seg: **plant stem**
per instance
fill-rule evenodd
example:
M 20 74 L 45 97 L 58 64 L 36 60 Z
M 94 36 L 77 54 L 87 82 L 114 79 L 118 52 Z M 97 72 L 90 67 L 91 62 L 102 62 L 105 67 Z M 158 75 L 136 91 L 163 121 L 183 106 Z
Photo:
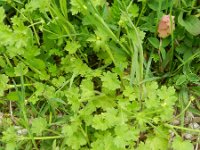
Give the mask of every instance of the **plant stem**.
M 171 49 L 172 52 L 170 60 L 170 70 L 172 70 L 172 66 L 174 57 L 174 38 L 173 25 L 172 13 L 173 5 L 173 1 L 170 7 L 170 24 L 171 38 L 171 42 L 172 40 L 171 45 L 172 48 Z
M 88 135 L 87 134 L 82 127 L 81 125 L 80 127 L 81 131 L 85 138 L 86 138 L 88 145 L 90 145 L 90 141 Z
M 165 126 L 172 129 L 178 129 L 192 132 L 200 133 L 200 130 L 188 128 L 177 126 L 176 126 L 169 124 L 164 124 L 164 126 Z
M 144 14 L 146 6 L 146 2 L 144 2 L 146 1 L 142 2 L 142 9 L 139 15 L 138 19 L 136 23 L 136 26 L 138 26 L 140 20 L 142 15 Z
M 34 140 L 45 140 L 56 139 L 60 139 L 65 137 L 63 136 L 59 135 L 61 136 L 53 136 L 39 137 L 33 137 Z M 19 140 L 23 140 L 21 141 L 26 140 L 31 140 L 31 138 L 29 137 L 20 137 Z
M 8 85 L 8 88 L 11 89 L 16 87 L 20 87 L 23 85 Z M 34 84 L 24 84 L 23 86 L 32 86 Z
M 190 100 L 187 105 L 181 112 L 181 113 L 174 117 L 173 119 L 179 118 L 180 116 L 184 114 L 189 107 L 192 101 L 193 100 Z

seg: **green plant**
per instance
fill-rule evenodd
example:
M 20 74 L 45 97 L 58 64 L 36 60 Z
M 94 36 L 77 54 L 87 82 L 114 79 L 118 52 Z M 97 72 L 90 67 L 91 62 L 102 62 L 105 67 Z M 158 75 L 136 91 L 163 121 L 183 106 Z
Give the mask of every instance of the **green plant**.
M 189 110 L 198 115 L 198 101 L 195 96 L 199 96 L 199 87 L 190 85 L 199 85 L 199 41 L 198 18 L 199 8 L 194 1 L 176 1 L 168 0 L 166 4 L 164 0 L 141 0 L 136 3 L 130 0 L 115 0 L 111 1 L 101 0 L 73 0 L 69 1 L 63 0 L 56 1 L 52 0 L 16 0 L 12 1 L 0 1 L 0 16 L 0 111 L 4 114 L 0 119 L 0 148 L 5 149 L 90 149 L 97 150 L 150 149 L 154 150 L 165 149 L 180 149 L 181 145 L 190 150 L 194 147 L 194 141 L 184 140 L 180 135 L 184 132 L 191 132 L 196 137 L 200 130 L 188 128 L 184 123 L 185 112 Z M 165 13 L 175 17 L 176 28 L 169 37 L 161 40 L 157 38 L 157 29 L 159 21 Z M 177 118 L 181 120 L 181 125 L 173 125 L 172 121 Z M 191 87 L 191 92 L 186 88 Z M 194 96 L 190 97 L 189 92 Z

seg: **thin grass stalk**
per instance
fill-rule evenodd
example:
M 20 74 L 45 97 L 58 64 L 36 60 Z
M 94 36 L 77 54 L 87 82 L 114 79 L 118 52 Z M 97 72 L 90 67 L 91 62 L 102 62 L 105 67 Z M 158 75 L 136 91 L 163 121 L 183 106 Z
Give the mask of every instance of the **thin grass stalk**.
M 17 86 L 15 86 L 15 90 L 17 91 L 19 100 L 19 105 L 24 121 L 25 128 L 27 129 L 29 137 L 30 138 L 35 149 L 38 150 L 37 145 L 33 137 L 30 127 L 29 128 L 28 118 L 26 114 L 25 103 L 25 91 L 24 82 L 23 75 L 20 76 L 21 85 L 21 89 L 20 93 Z M 13 80 L 14 85 L 16 85 L 15 81 Z M 21 67 L 21 71 L 22 73 L 22 69 Z

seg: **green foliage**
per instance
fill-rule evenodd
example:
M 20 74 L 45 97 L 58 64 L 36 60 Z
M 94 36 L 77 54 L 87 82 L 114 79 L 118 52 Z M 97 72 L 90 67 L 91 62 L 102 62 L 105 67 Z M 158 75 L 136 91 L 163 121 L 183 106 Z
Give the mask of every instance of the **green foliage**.
M 32 120 L 32 128 L 31 126 L 32 133 L 36 133 L 36 135 L 42 135 L 42 132 L 46 129 L 47 125 L 46 119 L 42 118 L 34 118 L 36 119 Z
M 166 139 L 158 137 L 149 137 L 144 145 L 143 142 L 138 148 L 138 150 L 152 149 L 153 150 L 159 150 L 164 149 L 162 150 L 167 150 L 168 148 L 167 149 L 168 141 Z
M 179 23 L 184 27 L 185 27 L 186 30 L 193 35 L 196 36 L 200 34 L 199 25 L 200 27 L 200 21 L 197 17 L 192 15 L 188 16 L 184 21 L 183 18 L 183 12 L 181 12 L 178 18 Z
M 28 68 L 22 63 L 18 63 L 20 64 L 17 64 L 16 68 L 15 66 L 14 69 L 15 72 L 14 72 L 16 76 L 19 76 L 24 75 L 28 72 Z
M 61 0 L 57 1 L 49 0 L 15 0 L 13 1 L 1 1 L 0 6 L 0 111 L 3 115 L 0 119 L 0 131 L 1 135 L 0 142 L 1 148 L 10 150 L 15 149 L 40 149 L 105 150 L 130 150 L 134 149 L 143 150 L 150 149 L 155 150 L 166 149 L 193 149 L 193 142 L 185 140 L 178 136 L 183 134 L 183 130 L 198 131 L 184 127 L 184 116 L 187 109 L 199 114 L 199 103 L 190 99 L 190 94 L 199 96 L 200 67 L 199 62 L 200 55 L 199 48 L 199 11 L 196 3 L 187 1 L 144 0 L 135 1 L 125 0 L 86 0 Z M 157 28 L 161 17 L 166 14 L 175 15 L 175 29 L 171 36 L 161 40 L 157 36 Z M 171 125 L 174 118 L 182 120 L 180 126 Z M 176 136 L 172 138 L 172 130 Z
M 69 54 L 73 54 L 76 53 L 76 52 L 81 46 L 79 43 L 74 41 L 75 42 L 71 41 L 67 41 L 67 46 L 66 44 L 65 50 L 69 52 Z
M 143 110 L 139 111 L 140 104 L 139 100 L 138 87 L 131 88 L 131 87 L 124 92 L 124 96 L 131 98 L 130 100 L 126 98 L 119 99 L 118 101 L 109 104 L 103 103 L 103 106 L 99 101 L 103 101 L 104 97 L 98 99 L 99 95 L 95 96 L 92 100 L 88 100 L 85 106 L 76 99 L 70 100 L 72 105 L 72 109 L 75 113 L 70 120 L 70 125 L 66 124 L 62 129 L 63 134 L 67 136 L 66 144 L 70 146 L 74 149 L 78 149 L 82 146 L 88 144 L 88 137 L 93 149 L 99 149 L 97 142 L 104 141 L 104 137 L 105 138 L 112 141 L 109 146 L 107 142 L 99 144 L 101 148 L 110 147 L 119 149 L 123 149 L 127 146 L 131 148 L 138 139 L 141 128 L 144 131 L 148 132 L 148 123 L 158 124 L 166 121 L 173 117 L 173 107 L 177 99 L 175 95 L 175 91 L 173 87 L 166 88 L 165 86 L 159 89 L 156 82 L 151 82 L 146 85 L 146 90 L 148 91 L 145 96 L 143 104 Z M 167 150 L 167 141 L 161 138 L 150 138 L 147 144 L 153 142 L 160 141 L 160 147 L 164 146 Z M 76 148 L 73 144 L 74 140 L 79 140 L 80 143 L 76 143 Z M 75 89 L 73 89 L 74 92 L 72 93 L 73 97 L 76 95 L 78 96 L 77 89 L 75 94 Z M 110 94 L 108 91 L 112 92 L 114 90 L 112 89 L 107 89 L 106 93 Z M 83 131 L 83 128 L 87 128 L 87 130 Z M 74 108 L 77 104 L 78 107 Z M 131 96 L 135 94 L 135 97 Z M 92 117 L 92 113 L 95 113 Z M 110 132 L 114 130 L 114 133 Z M 80 109 L 81 104 L 82 108 Z M 92 134 L 89 133 L 92 131 Z M 80 114 L 80 116 L 76 115 Z M 95 137 L 92 136 L 95 135 Z
M 15 149 L 17 144 L 16 145 L 17 139 L 17 135 L 15 130 L 14 127 L 11 127 L 7 128 L 7 130 L 3 132 L 3 134 L 2 141 L 6 143 L 6 145 L 5 149 L 8 150 L 14 150 Z
M 194 148 L 192 144 L 188 141 L 186 140 L 187 141 L 183 141 L 180 137 L 176 137 L 173 142 L 172 145 L 173 149 L 176 150 L 181 150 L 179 149 L 188 150 L 193 150 Z
M 75 15 L 80 12 L 84 11 L 84 6 L 86 6 L 82 4 L 84 3 L 80 0 L 72 0 L 70 3 L 72 7 L 71 8 L 72 15 Z M 86 10 L 86 7 L 85 8 Z
M 66 125 L 62 128 L 62 132 L 66 137 L 66 141 L 65 139 L 66 145 L 67 145 L 71 147 L 73 148 L 71 149 L 80 149 L 81 146 L 87 144 L 86 137 L 85 139 L 83 132 L 82 134 L 80 127 L 78 126 L 80 125 L 76 123 L 78 122 L 74 123 L 73 125 Z
M 107 73 L 104 73 L 102 77 L 101 78 L 101 79 L 103 83 L 102 82 L 102 87 L 107 89 L 111 91 L 113 91 L 119 88 L 120 88 L 120 82 L 117 77 L 117 74 L 109 72 L 105 72 Z
M 0 96 L 3 96 L 4 95 L 4 91 L 7 90 L 8 86 L 8 84 L 7 84 L 9 80 L 8 78 L 9 77 L 4 74 L 0 74 Z

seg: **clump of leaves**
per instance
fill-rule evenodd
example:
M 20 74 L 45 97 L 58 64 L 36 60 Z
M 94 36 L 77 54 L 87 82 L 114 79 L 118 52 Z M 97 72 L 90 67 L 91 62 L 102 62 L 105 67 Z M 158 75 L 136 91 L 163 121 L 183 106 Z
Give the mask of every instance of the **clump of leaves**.
M 138 86 L 134 87 L 126 86 L 123 95 L 116 96 L 115 97 L 110 97 L 110 93 L 113 93 L 113 88 L 107 89 L 106 94 L 103 93 L 87 100 L 82 103 L 82 107 L 78 110 L 74 110 L 74 115 L 70 117 L 70 123 L 63 126 L 62 131 L 67 137 L 66 144 L 74 149 L 79 149 L 84 146 L 91 145 L 92 149 L 103 149 L 109 148 L 114 149 L 123 149 L 127 148 L 130 149 L 136 146 L 139 139 L 142 132 L 144 132 L 147 137 L 149 141 L 156 133 L 157 128 L 163 127 L 165 131 L 167 129 L 163 125 L 173 117 L 173 108 L 177 99 L 174 88 L 170 87 L 168 88 L 164 86 L 159 88 L 156 82 L 150 82 L 145 85 L 146 92 L 141 100 Z M 167 143 L 170 136 L 169 132 L 161 136 L 161 140 Z M 108 82 L 104 79 L 112 77 L 112 73 L 102 77 L 102 82 Z M 80 107 L 80 102 L 75 102 L 77 103 L 71 104 L 73 109 L 73 105 L 79 105 Z M 111 82 L 107 87 L 113 86 Z M 81 143 L 77 143 L 77 140 L 82 141 Z M 167 149 L 167 144 L 165 144 L 165 148 Z M 152 133 L 152 127 L 154 131 Z M 107 140 L 105 139 L 109 140 L 109 145 Z M 146 147 L 151 148 L 147 146 L 148 141 Z M 99 143 L 101 146 L 99 148 Z
M 4 113 L 0 130 L 2 134 L 0 144 L 3 149 L 71 149 L 91 149 L 95 150 L 112 149 L 120 150 L 129 149 L 179 149 L 181 144 L 192 150 L 192 143 L 179 137 L 180 130 L 188 130 L 199 133 L 197 130 L 171 125 L 175 112 L 177 102 L 180 109 L 180 115 L 184 114 L 185 109 L 177 99 L 183 97 L 186 102 L 185 85 L 190 83 L 199 84 L 198 74 L 200 69 L 198 65 L 196 70 L 191 67 L 192 62 L 198 62 L 199 55 L 198 46 L 199 33 L 197 30 L 199 19 L 192 13 L 196 13 L 195 4 L 189 3 L 182 8 L 188 10 L 180 13 L 181 9 L 176 9 L 172 12 L 173 8 L 181 4 L 169 0 L 166 5 L 164 0 L 159 1 L 155 0 L 149 1 L 141 0 L 136 3 L 129 0 L 115 0 L 111 1 L 101 0 L 61 0 L 57 1 L 47 0 L 38 0 L 22 1 L 16 0 L 14 1 L 2 1 L 0 9 L 0 101 L 1 107 L 0 111 Z M 170 30 L 169 17 L 164 24 L 169 36 L 159 42 L 156 32 L 163 14 L 169 14 L 175 16 L 176 30 Z M 172 82 L 181 92 L 177 94 Z M 162 82 L 153 81 L 160 78 Z M 179 75 L 181 68 L 183 73 Z

